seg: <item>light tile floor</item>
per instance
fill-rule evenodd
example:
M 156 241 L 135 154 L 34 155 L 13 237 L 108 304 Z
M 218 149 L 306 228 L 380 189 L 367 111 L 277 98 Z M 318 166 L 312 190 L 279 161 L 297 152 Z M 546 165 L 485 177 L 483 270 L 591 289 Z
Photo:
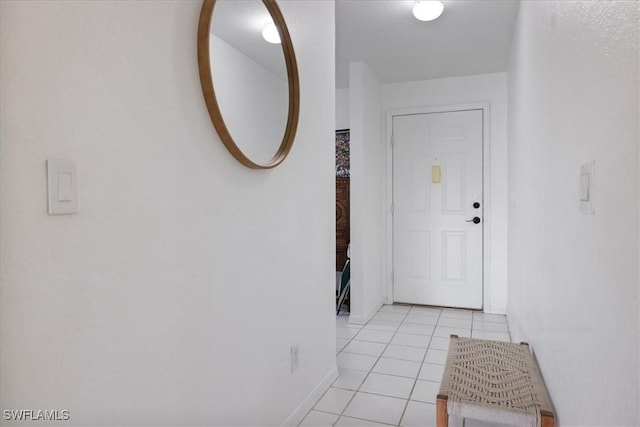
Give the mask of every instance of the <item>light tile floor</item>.
M 508 341 L 510 337 L 506 316 L 485 314 L 471 311 L 412 306 L 384 305 L 366 325 L 353 325 L 348 322 L 348 313 L 342 313 L 337 319 L 337 361 L 339 377 L 318 401 L 302 422 L 300 426 L 435 426 L 435 405 L 446 358 L 450 335 Z M 465 420 L 465 427 L 487 426 L 487 424 Z

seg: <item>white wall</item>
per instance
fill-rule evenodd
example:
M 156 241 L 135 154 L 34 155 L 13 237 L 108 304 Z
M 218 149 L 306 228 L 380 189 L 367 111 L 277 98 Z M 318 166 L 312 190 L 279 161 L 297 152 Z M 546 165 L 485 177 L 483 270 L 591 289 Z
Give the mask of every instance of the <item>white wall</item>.
M 383 232 L 385 220 L 384 210 L 384 173 L 382 135 L 383 123 L 381 92 L 381 85 L 376 77 L 364 62 L 352 62 L 350 66 L 350 154 L 351 178 L 350 182 L 351 284 L 351 294 L 350 321 L 356 323 L 365 323 L 383 303 L 384 291 L 383 280 L 385 276 L 383 258 Z
M 285 78 L 275 74 L 225 41 L 212 34 L 210 38 L 210 53 L 212 73 L 215 75 L 214 88 L 216 92 L 216 100 L 222 113 L 226 126 L 239 148 L 253 161 L 260 164 L 266 164 L 273 158 L 281 144 L 284 136 L 288 115 L 288 84 Z M 282 67 L 285 68 L 284 59 L 280 45 L 274 45 L 264 42 L 265 48 L 281 50 L 272 53 L 282 56 Z
M 334 257 L 334 149 L 326 141 L 334 138 L 334 2 L 279 1 L 294 42 L 301 79 L 301 116 L 295 145 L 285 163 L 270 171 L 249 170 L 233 159 L 218 139 L 206 111 L 197 71 L 196 36 L 201 1 L 153 2 L 0 1 L 0 85 L 1 195 L 0 408 L 5 409 L 68 409 L 72 419 L 64 425 L 275 425 L 283 423 L 314 388 L 335 374 Z M 47 216 L 45 162 L 49 157 L 74 159 L 78 164 L 80 213 L 72 216 Z M 292 375 L 289 371 L 289 345 L 299 343 L 300 369 Z
M 507 287 L 506 283 L 507 273 L 506 261 L 507 253 L 507 111 L 506 73 L 493 73 L 489 74 L 427 80 L 423 81 L 382 85 L 383 101 L 383 109 L 387 111 L 407 108 L 448 106 L 486 102 L 490 104 L 490 163 L 489 193 L 484 196 L 489 202 L 489 211 L 485 213 L 485 227 L 490 229 L 488 246 L 490 251 L 484 255 L 488 262 L 488 272 L 485 276 L 488 283 L 485 283 L 485 311 L 492 313 L 506 313 Z
M 349 129 L 350 125 L 349 115 L 350 113 L 350 91 L 347 87 L 346 89 L 336 89 L 336 130 Z
M 509 175 L 510 195 L 509 232 L 509 290 L 508 313 L 515 340 L 528 340 L 534 349 L 563 426 L 608 425 L 640 425 L 639 394 L 638 211 L 638 104 L 639 100 L 638 37 L 638 2 L 571 2 L 525 1 L 521 6 L 512 45 L 509 69 Z M 595 215 L 583 215 L 579 209 L 579 166 L 592 160 L 596 162 L 594 200 Z

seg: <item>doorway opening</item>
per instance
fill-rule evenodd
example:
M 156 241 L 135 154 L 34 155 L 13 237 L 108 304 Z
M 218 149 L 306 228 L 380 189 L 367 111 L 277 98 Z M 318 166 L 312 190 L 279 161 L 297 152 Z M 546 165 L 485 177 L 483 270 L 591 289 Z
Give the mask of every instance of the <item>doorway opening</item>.
M 387 179 L 389 191 L 387 196 L 393 212 L 387 223 L 387 263 L 392 279 L 387 289 L 387 302 L 405 303 L 456 308 L 483 309 L 488 296 L 486 287 L 489 202 L 484 196 L 488 191 L 489 176 L 488 153 L 488 104 L 413 109 L 390 112 L 387 118 L 387 135 L 390 142 L 387 154 Z
M 335 160 L 336 182 L 336 308 L 338 312 L 343 309 L 348 312 L 350 309 L 350 268 L 349 264 L 350 224 L 350 133 L 349 129 L 336 130 Z

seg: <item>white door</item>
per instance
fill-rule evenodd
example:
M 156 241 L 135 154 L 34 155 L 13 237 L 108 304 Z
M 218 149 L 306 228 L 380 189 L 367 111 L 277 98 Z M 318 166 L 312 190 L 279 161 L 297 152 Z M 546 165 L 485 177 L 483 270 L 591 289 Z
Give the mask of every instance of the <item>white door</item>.
M 393 227 L 394 302 L 479 309 L 483 306 L 483 182 L 482 164 L 483 142 L 483 110 L 467 110 L 463 111 L 393 116 L 393 202 L 394 206 Z

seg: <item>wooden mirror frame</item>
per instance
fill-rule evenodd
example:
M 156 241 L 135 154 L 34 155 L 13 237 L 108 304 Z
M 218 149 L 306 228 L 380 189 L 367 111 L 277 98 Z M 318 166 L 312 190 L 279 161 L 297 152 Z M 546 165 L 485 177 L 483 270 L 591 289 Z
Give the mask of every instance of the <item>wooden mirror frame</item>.
M 278 150 L 270 161 L 265 164 L 257 163 L 245 155 L 233 139 L 226 125 L 218 104 L 214 89 L 210 58 L 210 29 L 216 0 L 204 0 L 200 14 L 197 45 L 200 80 L 206 105 L 213 124 L 220 138 L 227 149 L 241 164 L 253 169 L 270 169 L 280 164 L 288 155 L 294 142 L 299 117 L 300 95 L 298 71 L 293 45 L 283 16 L 275 0 L 262 0 L 279 32 L 286 65 L 288 80 L 288 117 L 284 135 Z

